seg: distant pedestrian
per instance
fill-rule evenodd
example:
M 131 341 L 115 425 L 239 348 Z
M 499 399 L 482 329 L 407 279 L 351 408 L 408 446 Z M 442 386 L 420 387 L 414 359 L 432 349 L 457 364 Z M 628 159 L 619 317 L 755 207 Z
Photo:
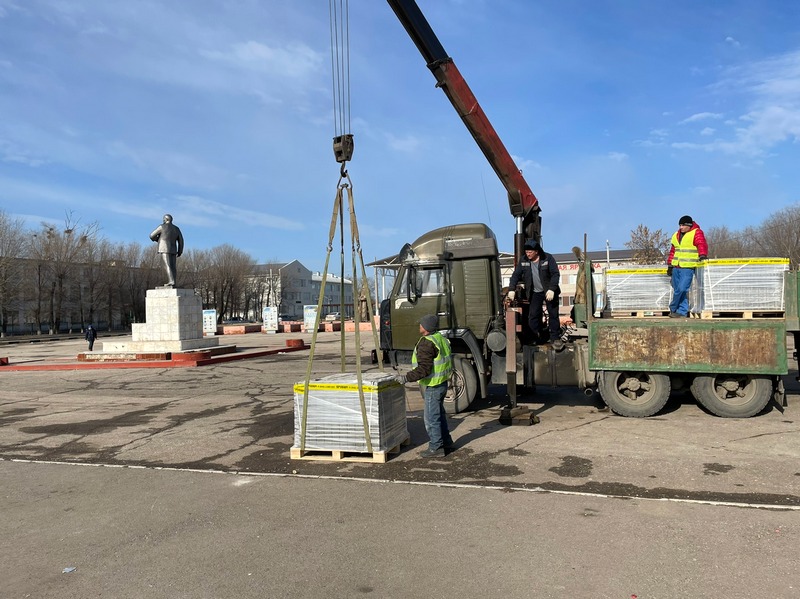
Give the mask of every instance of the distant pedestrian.
M 683 215 L 679 221 L 679 229 L 672 237 L 670 251 L 667 260 L 667 275 L 670 276 L 673 290 L 673 297 L 670 303 L 670 317 L 674 318 L 687 317 L 689 310 L 688 294 L 696 267 L 708 257 L 708 246 L 703 232 L 690 215 Z
M 88 343 L 88 347 L 89 351 L 93 351 L 93 345 L 95 340 L 98 336 L 96 329 L 91 324 L 87 326 L 85 333 L 85 338 Z

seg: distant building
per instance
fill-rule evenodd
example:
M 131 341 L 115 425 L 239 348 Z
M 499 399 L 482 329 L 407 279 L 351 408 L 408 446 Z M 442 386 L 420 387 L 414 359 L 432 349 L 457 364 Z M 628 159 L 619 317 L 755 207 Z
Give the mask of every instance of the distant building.
M 267 306 L 277 306 L 280 318 L 287 320 L 303 320 L 304 305 L 317 305 L 323 278 L 321 272 L 313 272 L 296 260 L 286 263 L 271 263 L 258 265 L 254 267 L 248 283 L 252 294 L 261 299 L 250 306 L 247 318 L 251 320 L 260 320 L 262 307 Z M 332 312 L 341 312 L 346 317 L 353 317 L 353 286 L 351 280 L 327 273 L 322 305 L 322 316 Z M 344 312 L 341 311 L 344 302 Z

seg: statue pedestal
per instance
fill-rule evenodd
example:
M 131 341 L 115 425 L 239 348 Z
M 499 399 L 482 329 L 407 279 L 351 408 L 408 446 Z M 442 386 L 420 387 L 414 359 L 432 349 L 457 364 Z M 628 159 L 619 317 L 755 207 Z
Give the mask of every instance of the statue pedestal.
M 146 290 L 146 322 L 132 324 L 132 340 L 128 342 L 103 342 L 102 352 L 137 352 L 141 353 L 176 352 L 219 346 L 219 340 L 215 337 L 204 337 L 202 322 L 202 300 L 192 289 L 179 289 L 166 287 Z

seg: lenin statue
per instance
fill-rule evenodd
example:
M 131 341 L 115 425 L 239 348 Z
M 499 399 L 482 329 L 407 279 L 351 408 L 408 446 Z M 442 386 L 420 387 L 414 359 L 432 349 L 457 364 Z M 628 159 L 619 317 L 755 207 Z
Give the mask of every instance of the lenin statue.
M 168 278 L 168 282 L 164 287 L 175 287 L 176 283 L 176 270 L 177 258 L 183 253 L 184 242 L 182 234 L 179 228 L 171 222 L 174 220 L 170 214 L 163 215 L 163 223 L 156 228 L 150 235 L 151 240 L 158 243 L 158 251 L 161 255 L 167 271 Z

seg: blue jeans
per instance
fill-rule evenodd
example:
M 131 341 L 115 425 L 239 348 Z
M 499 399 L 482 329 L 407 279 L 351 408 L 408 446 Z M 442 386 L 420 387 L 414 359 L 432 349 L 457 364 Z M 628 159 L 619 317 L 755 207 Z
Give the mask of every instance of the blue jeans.
M 453 444 L 449 430 L 443 403 L 447 390 L 448 384 L 446 382 L 439 385 L 423 387 L 424 407 L 424 422 L 427 433 L 429 437 L 429 450 L 434 451 Z
M 687 317 L 689 311 L 688 292 L 691 286 L 692 280 L 694 273 L 694 269 L 675 267 L 672 273 L 671 282 L 673 290 L 673 297 L 670 303 L 670 311 Z

